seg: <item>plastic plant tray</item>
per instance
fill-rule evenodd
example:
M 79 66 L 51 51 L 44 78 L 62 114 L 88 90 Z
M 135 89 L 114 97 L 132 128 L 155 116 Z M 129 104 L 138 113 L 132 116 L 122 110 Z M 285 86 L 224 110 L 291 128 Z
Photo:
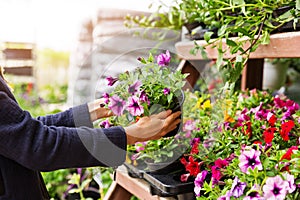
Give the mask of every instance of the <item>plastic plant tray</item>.
M 154 174 L 147 172 L 143 173 L 143 177 L 151 186 L 151 191 L 153 195 L 164 196 L 175 196 L 179 194 L 190 193 L 194 191 L 194 185 L 193 181 L 185 182 L 181 182 L 180 179 L 180 175 L 179 173 L 175 174 L 168 174 L 162 175 L 158 174 Z
M 127 169 L 128 171 L 128 175 L 133 178 L 140 178 L 142 179 L 144 175 L 146 166 L 143 162 L 143 164 L 140 164 L 136 166 L 133 165 L 128 163 L 124 163 L 124 165 Z

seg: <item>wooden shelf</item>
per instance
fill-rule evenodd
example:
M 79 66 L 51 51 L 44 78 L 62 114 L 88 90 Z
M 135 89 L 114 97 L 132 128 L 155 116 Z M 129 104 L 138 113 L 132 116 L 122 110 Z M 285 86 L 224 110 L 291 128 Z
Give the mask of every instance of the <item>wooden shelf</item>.
M 300 45 L 300 31 L 296 31 L 294 32 L 278 33 L 270 36 L 270 43 L 267 45 L 261 45 L 257 48 L 255 52 L 250 52 L 250 57 L 247 64 L 244 69 L 242 74 L 241 87 L 242 90 L 249 89 L 262 89 L 263 75 L 263 66 L 265 58 L 300 58 L 300 53 L 299 49 Z M 175 44 L 177 54 L 181 59 L 189 61 L 198 60 L 205 60 L 201 55 L 201 51 L 194 55 L 189 52 L 195 47 L 194 41 L 182 41 Z M 206 49 L 208 59 L 217 59 L 218 55 L 218 50 L 212 45 L 208 45 Z M 229 53 L 228 48 L 224 39 L 223 38 L 222 43 L 223 50 L 225 51 L 223 58 L 232 58 L 236 56 Z M 207 43 L 205 40 L 197 40 L 196 43 L 201 46 L 207 45 Z M 248 49 L 246 48 L 249 47 L 249 42 L 245 44 L 244 49 Z M 237 38 L 230 38 L 233 40 L 237 40 Z M 242 38 L 245 40 L 248 38 Z
M 121 166 L 116 170 L 115 175 L 115 179 L 109 189 L 104 198 L 104 200 L 130 200 L 131 196 L 133 195 L 139 198 L 139 199 L 148 200 L 174 200 L 178 198 L 172 197 L 161 197 L 157 195 L 152 195 L 150 189 L 150 185 L 145 180 L 137 178 L 133 178 L 128 175 L 127 170 L 125 166 Z
M 251 52 L 250 57 L 251 59 L 270 58 L 296 58 L 300 57 L 300 53 L 299 49 L 300 45 L 300 31 L 295 32 L 291 32 L 281 33 L 271 35 L 270 39 L 270 43 L 267 45 L 261 45 L 257 48 L 255 52 Z M 190 50 L 194 47 L 194 41 L 184 41 L 176 43 L 175 45 L 178 56 L 186 60 L 201 60 L 203 59 L 199 51 L 197 55 L 190 54 Z M 212 47 L 213 46 L 209 46 L 205 49 L 207 50 L 207 55 L 209 59 L 216 59 L 218 55 L 217 49 Z M 200 46 L 207 45 L 206 41 L 202 40 L 198 40 L 197 42 Z M 224 58 L 231 58 L 235 56 L 225 51 Z M 224 49 L 227 49 L 227 47 L 224 40 L 222 40 Z M 246 44 L 243 49 L 246 49 L 250 44 Z M 237 38 L 232 38 L 233 41 Z

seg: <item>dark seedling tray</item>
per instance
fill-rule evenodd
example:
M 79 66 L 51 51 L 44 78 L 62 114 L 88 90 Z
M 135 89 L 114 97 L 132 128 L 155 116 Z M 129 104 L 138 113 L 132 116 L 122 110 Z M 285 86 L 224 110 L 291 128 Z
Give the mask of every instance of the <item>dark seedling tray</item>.
M 151 189 L 152 195 L 165 196 L 163 197 L 170 196 L 175 196 L 181 194 L 190 193 L 194 191 L 194 183 L 193 181 L 183 182 L 180 181 L 180 177 L 181 173 L 169 174 L 155 174 L 147 172 L 145 172 L 143 176 L 144 179 L 151 185 Z
M 124 163 L 124 165 L 127 169 L 128 173 L 129 176 L 133 178 L 138 178 L 142 179 L 144 175 L 146 167 L 146 164 L 145 163 L 139 164 L 136 166 L 133 165 L 128 163 Z

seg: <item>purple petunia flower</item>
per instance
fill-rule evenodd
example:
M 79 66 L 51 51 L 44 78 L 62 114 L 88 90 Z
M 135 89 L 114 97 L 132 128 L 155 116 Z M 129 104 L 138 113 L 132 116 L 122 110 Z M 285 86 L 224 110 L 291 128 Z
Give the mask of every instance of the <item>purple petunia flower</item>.
M 196 129 L 196 122 L 193 120 L 188 120 L 184 123 L 183 127 L 183 131 L 185 132 L 192 131 Z
M 294 180 L 294 175 L 291 175 L 287 172 L 286 171 L 283 175 L 283 176 L 285 180 L 288 184 L 287 190 L 289 193 L 293 193 L 295 191 L 296 187 L 295 183 L 294 182 L 295 178 Z
M 257 151 L 253 149 L 249 149 L 251 150 L 244 150 L 240 156 L 239 157 L 239 162 L 240 160 L 239 166 L 242 172 L 249 174 L 248 170 L 250 167 L 253 171 L 256 168 L 258 168 L 258 170 L 262 170 L 262 165 L 259 158 L 261 153 L 260 151 Z
M 132 95 L 136 94 L 139 90 L 139 89 L 142 84 L 142 82 L 138 80 L 139 81 L 137 81 L 133 84 L 130 86 L 129 85 L 128 92 Z
M 232 195 L 230 191 L 227 191 L 226 194 L 218 198 L 217 200 L 230 200 L 231 195 Z
M 109 102 L 109 94 L 107 93 L 103 93 L 103 95 L 102 95 L 105 100 L 104 101 L 105 104 L 108 104 Z
M 267 181 L 266 179 L 266 183 L 263 187 L 264 197 L 265 199 L 284 200 L 286 195 L 288 186 L 288 182 L 283 180 L 278 174 L 277 176 L 273 177 L 268 177 Z
M 112 76 L 108 76 L 106 79 L 107 84 L 108 86 L 112 86 L 117 80 L 118 82 L 118 78 L 113 78 Z
M 150 103 L 150 102 L 147 95 L 145 91 L 143 91 L 145 90 L 141 91 L 140 95 L 139 99 L 140 97 L 140 101 L 145 102 L 146 102 L 149 107 Z
M 170 94 L 170 89 L 168 88 L 164 88 L 163 91 L 164 95 L 166 95 Z
M 107 118 L 106 120 L 105 120 L 101 122 L 100 122 L 99 126 L 103 127 L 104 128 L 108 128 L 112 126 L 112 125 Z
M 135 153 L 137 154 L 132 154 L 131 159 L 132 160 L 136 160 L 140 155 L 140 153 Z
M 232 195 L 237 198 L 241 196 L 242 194 L 243 196 L 243 193 L 246 187 L 246 183 L 244 182 L 239 182 L 241 181 L 237 178 L 239 177 L 235 177 L 235 178 L 232 185 L 231 192 Z
M 136 142 L 135 145 L 135 149 L 138 153 L 139 152 L 144 150 L 146 145 L 147 145 L 147 141 L 145 142 Z
M 198 174 L 194 182 L 195 188 L 194 186 L 194 191 L 196 195 L 196 196 L 200 196 L 200 193 L 201 189 L 203 186 L 206 176 L 208 173 L 208 171 L 204 170 L 202 172 Z
M 244 197 L 243 200 L 266 200 L 262 197 L 261 197 L 258 191 L 260 190 L 259 187 L 259 185 L 255 184 L 254 185 L 251 189 L 251 192 L 247 195 L 249 196 Z
M 139 116 L 144 113 L 144 110 L 143 105 L 142 107 L 139 103 L 139 101 L 138 97 L 134 96 L 130 97 L 128 99 L 129 104 L 128 102 L 128 108 L 127 108 L 130 114 L 134 116 Z
M 126 102 L 118 96 L 116 95 L 115 95 L 110 98 L 110 103 L 109 107 L 114 114 L 118 116 L 122 115 L 125 108 L 125 106 Z
M 165 54 L 163 53 L 157 56 L 156 57 L 156 58 L 158 65 L 162 66 L 166 66 L 169 65 L 171 59 L 170 52 L 167 50 Z

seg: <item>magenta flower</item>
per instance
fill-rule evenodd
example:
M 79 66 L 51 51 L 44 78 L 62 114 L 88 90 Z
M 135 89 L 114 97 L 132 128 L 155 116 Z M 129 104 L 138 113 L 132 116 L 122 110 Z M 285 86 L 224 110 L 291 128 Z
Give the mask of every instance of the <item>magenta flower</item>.
M 108 119 L 105 120 L 101 122 L 100 122 L 99 126 L 103 128 L 108 128 L 112 126 L 112 124 L 110 123 Z
M 182 174 L 180 177 L 181 182 L 187 182 L 188 178 L 190 177 L 190 173 L 186 173 L 188 174 Z
M 237 178 L 239 177 L 235 177 L 235 178 L 232 185 L 231 192 L 232 195 L 237 198 L 241 196 L 242 194 L 243 196 L 243 193 L 246 187 L 246 183 L 244 182 L 239 182 L 241 181 Z
M 194 186 L 194 191 L 196 195 L 196 196 L 200 196 L 200 193 L 201 189 L 203 186 L 206 176 L 208 173 L 208 171 L 204 170 L 202 172 L 198 174 L 194 182 L 195 188 Z
M 139 90 L 139 89 L 142 84 L 142 82 L 138 80 L 139 81 L 137 81 L 133 84 L 130 86 L 129 85 L 128 92 L 132 95 L 136 94 Z
M 295 102 L 291 100 L 287 100 L 286 103 L 286 107 L 291 114 L 294 114 L 298 109 L 299 111 L 299 104 L 298 104 Z
M 289 187 L 288 182 L 283 180 L 278 174 L 277 176 L 273 177 L 268 177 L 267 181 L 266 179 L 266 183 L 263 187 L 264 197 L 265 199 L 284 200 L 287 192 L 287 188 Z
M 246 112 L 247 112 L 247 108 L 245 108 L 241 113 L 239 117 L 238 118 L 239 123 L 240 122 L 249 121 L 250 120 L 250 116 L 248 116 Z
M 147 95 L 145 91 L 144 90 L 140 93 L 140 97 L 139 97 L 141 102 L 146 102 L 149 107 L 150 103 L 150 102 Z
M 157 56 L 156 57 L 156 58 L 158 65 L 162 66 L 166 66 L 169 65 L 171 58 L 169 51 L 167 50 L 165 54 L 163 53 Z
M 166 95 L 170 94 L 170 89 L 168 88 L 164 88 L 163 91 L 164 95 Z
M 242 172 L 249 174 L 248 170 L 250 167 L 253 171 L 256 168 L 258 168 L 258 170 L 262 170 L 262 165 L 259 158 L 261 153 L 260 151 L 257 151 L 253 149 L 249 149 L 251 150 L 244 150 L 240 156 L 239 157 L 239 162 L 240 160 L 239 166 Z
M 227 191 L 226 194 L 218 198 L 217 200 L 230 200 L 231 194 L 231 192 L 229 191 Z
M 118 116 L 122 115 L 125 108 L 125 106 L 126 102 L 118 96 L 116 95 L 115 95 L 110 98 L 110 105 L 108 106 L 114 114 Z
M 274 103 L 277 108 L 283 108 L 285 105 L 285 100 L 284 102 L 281 98 L 280 100 L 280 97 L 276 96 L 274 99 Z
M 216 166 L 219 168 L 224 168 L 229 165 L 229 164 L 226 159 L 223 160 L 219 158 L 213 163 L 215 163 L 215 167 Z
M 108 76 L 106 79 L 107 84 L 108 86 L 112 86 L 117 80 L 118 82 L 118 78 L 113 78 L 112 76 Z
M 130 97 L 128 99 L 129 104 L 128 102 L 128 106 L 127 108 L 130 114 L 134 116 L 139 116 L 144 113 L 144 107 L 139 104 L 139 100 L 138 97 L 134 96 Z
M 140 156 L 140 153 L 135 153 L 137 154 L 132 154 L 131 159 L 132 160 L 134 161 L 135 160 Z
M 216 184 L 222 177 L 222 174 L 220 170 L 221 169 L 216 166 L 212 166 L 211 169 L 212 173 L 212 177 Z
M 144 150 L 147 143 L 148 142 L 136 142 L 135 144 L 135 148 L 137 152 L 143 151 Z
M 251 189 L 252 192 L 249 193 L 248 196 L 244 197 L 243 200 L 266 200 L 262 197 L 261 197 L 258 191 L 260 190 L 260 186 L 256 184 L 254 184 L 254 185 Z
M 105 99 L 104 102 L 106 104 L 110 103 L 109 102 L 109 94 L 107 93 L 103 93 L 102 97 Z

